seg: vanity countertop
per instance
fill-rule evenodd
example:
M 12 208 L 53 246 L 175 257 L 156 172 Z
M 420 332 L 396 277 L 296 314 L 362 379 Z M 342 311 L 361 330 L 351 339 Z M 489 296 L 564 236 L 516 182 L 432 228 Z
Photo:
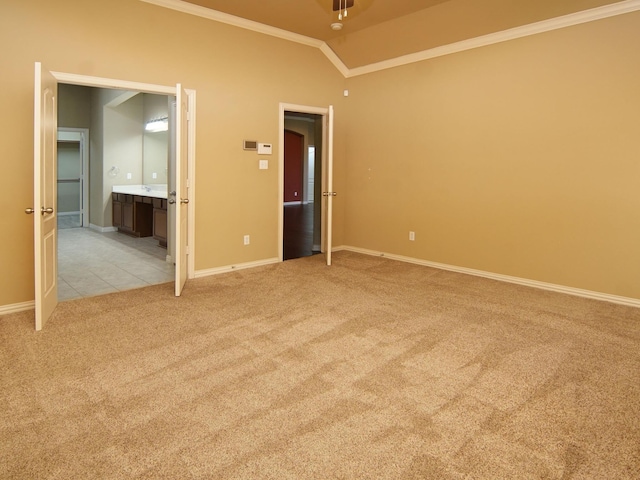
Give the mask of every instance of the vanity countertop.
M 115 185 L 111 188 L 113 193 L 118 193 L 158 198 L 167 198 L 167 184 L 153 184 L 151 185 Z

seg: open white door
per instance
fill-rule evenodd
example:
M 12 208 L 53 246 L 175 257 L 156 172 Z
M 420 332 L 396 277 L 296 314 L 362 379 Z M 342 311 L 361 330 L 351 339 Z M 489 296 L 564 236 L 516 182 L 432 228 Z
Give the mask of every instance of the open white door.
M 41 330 L 57 305 L 57 215 L 56 211 L 57 181 L 57 80 L 37 61 L 35 65 L 34 99 L 34 206 L 26 211 L 34 215 L 35 298 L 35 330 Z
M 333 136 L 334 130 L 333 126 L 334 122 L 334 110 L 332 105 L 329 106 L 327 121 L 327 154 L 326 177 L 326 190 L 322 195 L 327 198 L 326 211 L 326 226 L 325 230 L 326 234 L 325 239 L 326 262 L 329 267 L 332 262 L 332 209 L 333 199 L 337 194 L 333 190 Z
M 189 201 L 188 192 L 189 183 L 188 174 L 188 96 L 180 84 L 176 85 L 176 167 L 175 214 L 176 230 L 175 253 L 175 295 L 180 297 L 187 278 L 187 258 L 188 252 L 187 237 L 188 205 Z

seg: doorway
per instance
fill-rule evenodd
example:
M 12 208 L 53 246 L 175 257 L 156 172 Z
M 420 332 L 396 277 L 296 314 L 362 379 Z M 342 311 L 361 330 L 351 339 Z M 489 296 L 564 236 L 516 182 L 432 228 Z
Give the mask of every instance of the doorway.
M 58 215 L 57 221 L 59 229 L 83 227 L 89 227 L 88 203 L 89 183 L 88 179 L 89 155 L 89 130 L 85 128 L 77 128 L 59 127 L 57 136 L 57 193 Z
M 279 255 L 280 261 L 321 253 L 325 255 L 327 265 L 331 265 L 332 225 L 332 204 L 335 193 L 331 192 L 332 187 L 333 143 L 333 105 L 326 108 L 281 103 L 279 118 Z M 289 169 L 287 149 L 294 153 L 293 167 Z M 288 170 L 292 171 L 293 181 L 288 178 Z
M 58 176 L 57 206 L 58 220 L 58 300 L 63 301 L 115 292 L 174 281 L 175 273 L 171 251 L 175 245 L 167 245 L 167 211 L 166 204 L 170 150 L 168 119 L 174 97 L 117 89 L 110 89 L 64 84 L 58 84 L 58 125 Z M 127 231 L 120 226 L 123 210 L 131 214 L 135 205 L 118 201 L 111 192 L 126 188 L 145 197 L 137 210 L 137 223 L 147 216 L 146 225 L 158 225 L 162 228 Z M 89 150 L 81 148 L 88 144 L 89 130 L 67 127 L 79 124 L 90 126 L 94 136 L 89 162 Z M 153 128 L 145 128 L 151 120 L 165 119 Z
M 284 147 L 284 183 L 283 206 L 284 227 L 283 236 L 283 260 L 289 260 L 321 253 L 321 183 L 315 184 L 315 178 L 322 178 L 322 161 L 316 161 L 316 151 L 319 156 L 323 153 L 321 148 L 316 149 L 316 144 L 322 145 L 322 115 L 286 111 L 285 116 Z
M 188 197 L 196 193 L 189 183 L 195 180 L 195 90 L 186 91 L 179 82 L 173 87 L 78 75 L 52 71 L 35 61 L 34 66 L 34 207 L 25 208 L 25 213 L 34 215 L 35 303 L 35 329 L 40 331 L 51 316 L 58 303 L 57 194 L 57 156 L 58 84 L 65 84 L 172 95 L 176 98 L 175 121 L 172 130 L 175 141 L 175 189 L 167 194 L 167 204 L 172 206 L 175 221 L 172 229 L 175 233 L 175 270 L 174 283 L 176 296 L 180 296 L 188 278 L 193 278 L 194 258 L 188 253 L 192 247 L 195 230 L 193 223 L 188 221 L 194 215 L 194 202 Z M 137 195 L 131 195 L 134 218 L 136 206 L 146 202 L 137 200 Z M 123 219 L 128 221 L 128 215 L 122 209 Z

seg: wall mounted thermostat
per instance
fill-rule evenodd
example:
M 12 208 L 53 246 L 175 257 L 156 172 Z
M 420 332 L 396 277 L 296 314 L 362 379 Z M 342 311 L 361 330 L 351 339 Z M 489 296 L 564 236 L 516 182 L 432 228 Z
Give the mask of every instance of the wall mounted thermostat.
M 272 154 L 272 144 L 262 143 L 258 143 L 258 154 Z

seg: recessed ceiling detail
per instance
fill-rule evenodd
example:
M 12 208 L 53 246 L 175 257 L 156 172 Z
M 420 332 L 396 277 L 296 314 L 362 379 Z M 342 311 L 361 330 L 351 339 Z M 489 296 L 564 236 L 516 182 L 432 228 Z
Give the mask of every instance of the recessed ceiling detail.
M 348 8 L 348 22 L 338 22 L 333 7 L 338 0 L 253 0 L 232 1 L 226 0 L 140 0 L 147 2 L 216 19 L 220 16 L 228 16 L 221 21 L 311 45 L 317 45 L 346 76 L 354 72 L 366 72 L 419 60 L 468 48 L 466 44 L 480 46 L 535 33 L 640 10 L 640 0 L 538 0 L 534 1 L 520 0 L 346 0 L 354 5 Z M 229 20 L 237 17 L 246 24 Z M 331 25 L 341 23 L 341 30 Z M 201 11 L 210 11 L 212 15 L 205 15 Z M 550 23 L 551 27 L 545 27 L 542 23 Z

